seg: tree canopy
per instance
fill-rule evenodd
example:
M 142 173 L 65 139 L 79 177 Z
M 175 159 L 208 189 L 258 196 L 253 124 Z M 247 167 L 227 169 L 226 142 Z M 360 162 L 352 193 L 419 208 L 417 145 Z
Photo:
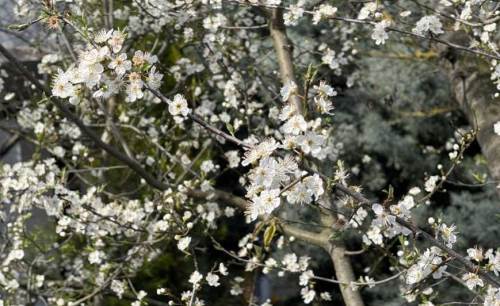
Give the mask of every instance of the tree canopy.
M 500 62 L 499 43 L 500 3 L 492 0 L 328 0 L 131 0 L 0 0 L 6 18 L 0 22 L 1 165 L 0 170 L 0 306 L 31 305 L 75 306 L 80 305 L 344 305 L 348 306 L 381 305 L 500 305 Z

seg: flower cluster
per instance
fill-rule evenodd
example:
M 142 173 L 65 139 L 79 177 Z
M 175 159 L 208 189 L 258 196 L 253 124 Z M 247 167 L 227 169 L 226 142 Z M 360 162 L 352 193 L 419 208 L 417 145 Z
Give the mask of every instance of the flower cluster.
M 430 32 L 432 34 L 440 34 L 444 33 L 442 29 L 442 24 L 439 18 L 440 17 L 438 17 L 434 15 L 429 15 L 431 16 L 425 16 L 420 19 L 416 24 L 415 28 L 413 30 L 414 33 L 420 35 L 425 35 Z
M 70 103 L 77 104 L 83 97 L 82 91 L 86 89 L 92 91 L 92 97 L 105 99 L 118 94 L 125 86 L 126 101 L 133 102 L 143 98 L 145 87 L 156 89 L 160 87 L 163 75 L 157 71 L 154 65 L 158 60 L 156 56 L 137 50 L 130 61 L 125 53 L 121 51 L 127 34 L 117 30 L 98 32 L 94 38 L 93 44 L 86 50 L 81 51 L 76 65 L 65 71 L 59 70 L 52 84 L 52 93 L 55 97 L 64 98 L 69 98 Z

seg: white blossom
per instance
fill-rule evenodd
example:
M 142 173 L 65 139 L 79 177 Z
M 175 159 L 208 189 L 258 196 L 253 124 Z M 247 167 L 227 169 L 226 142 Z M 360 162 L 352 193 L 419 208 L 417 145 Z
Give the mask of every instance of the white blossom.
M 187 236 L 182 238 L 178 241 L 177 246 L 180 251 L 182 251 L 186 250 L 189 245 L 191 241 L 191 237 Z
M 208 273 L 205 278 L 206 278 L 208 285 L 214 287 L 218 287 L 220 285 L 219 280 L 219 276 L 217 274 L 213 273 Z
M 291 96 L 295 94 L 297 89 L 297 85 L 291 80 L 290 80 L 281 88 L 280 93 L 281 96 L 283 101 L 288 101 Z
M 182 95 L 178 94 L 176 94 L 173 100 L 169 100 L 168 103 L 168 109 L 171 115 L 176 116 L 182 115 L 182 116 L 186 117 L 191 111 L 188 106 L 187 101 Z
M 412 31 L 416 34 L 421 35 L 426 35 L 429 31 L 433 34 L 440 34 L 444 33 L 442 29 L 442 24 L 440 21 L 439 17 L 438 17 L 434 15 L 429 15 L 431 16 L 425 16 L 423 17 L 417 22 L 415 27 Z
M 386 29 L 390 24 L 391 23 L 387 20 L 383 20 L 375 24 L 371 37 L 375 41 L 376 45 L 384 44 L 385 42 L 388 38 L 389 37 L 386 31 Z
M 248 207 L 246 212 L 249 216 L 252 221 L 257 219 L 260 215 L 267 215 L 271 213 L 275 209 L 279 206 L 281 201 L 279 195 L 281 190 L 277 189 L 273 189 L 271 190 L 265 190 L 261 192 L 259 196 L 254 197 Z
M 195 285 L 200 282 L 203 278 L 203 275 L 197 271 L 194 271 L 191 275 L 188 281 L 194 285 Z
M 305 304 L 309 304 L 314 300 L 316 293 L 315 291 L 307 287 L 305 287 L 301 289 L 301 294 Z
M 242 163 L 243 166 L 247 166 L 263 158 L 271 155 L 279 146 L 275 139 L 271 138 L 260 143 L 245 153 L 245 157 Z
M 464 276 L 462 278 L 465 282 L 467 286 L 470 290 L 474 290 L 476 286 L 483 287 L 484 285 L 483 281 L 477 274 L 473 273 L 470 273 L 471 272 L 464 274 Z
M 120 76 L 124 75 L 127 71 L 131 69 L 133 63 L 129 60 L 127 60 L 127 55 L 124 53 L 122 53 L 116 57 L 112 60 L 108 66 L 109 68 L 114 69 L 117 75 Z
M 500 121 L 496 122 L 493 126 L 493 129 L 494 133 L 500 136 Z
M 313 18 L 313 24 L 317 24 L 323 19 L 327 19 L 334 16 L 338 9 L 328 4 L 322 4 L 314 11 Z
M 125 292 L 126 286 L 124 282 L 114 279 L 111 283 L 110 289 L 121 299 L 123 295 Z
M 304 12 L 304 8 L 302 6 L 303 4 L 300 0 L 297 4 L 293 5 L 290 6 L 288 10 L 284 13 L 283 17 L 284 23 L 287 26 L 294 26 L 298 24 L 299 19 L 303 16 Z
M 104 254 L 102 251 L 96 250 L 92 252 L 91 252 L 88 257 L 89 263 L 94 264 L 99 264 L 102 262 L 104 255 Z
M 425 191 L 429 192 L 433 192 L 436 187 L 436 185 L 439 179 L 439 176 L 432 176 L 428 178 L 425 183 L 424 186 Z

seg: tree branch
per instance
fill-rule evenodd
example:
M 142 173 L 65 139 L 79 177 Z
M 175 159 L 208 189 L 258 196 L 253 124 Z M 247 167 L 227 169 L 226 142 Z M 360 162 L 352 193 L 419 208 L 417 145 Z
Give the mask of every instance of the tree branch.
M 329 254 L 334 266 L 336 278 L 341 282 L 340 288 L 344 301 L 347 306 L 365 306 L 361 296 L 359 290 L 355 290 L 352 285 L 356 279 L 350 260 L 346 255 L 346 249 L 343 240 L 336 240 L 335 243 L 331 243 L 327 250 L 328 254 Z
M 205 192 L 200 190 L 194 190 L 192 189 L 187 192 L 187 195 L 195 198 L 202 199 L 219 200 L 227 203 L 231 205 L 239 208 L 244 211 L 247 209 L 248 202 L 243 198 L 239 197 L 227 192 L 220 190 L 213 190 Z M 293 236 L 296 238 L 305 242 L 308 242 L 317 246 L 323 247 L 327 244 L 328 240 L 327 232 L 325 231 L 319 233 L 311 231 L 306 230 L 298 227 L 287 224 L 280 223 L 280 225 L 283 231 L 286 235 Z
M 478 274 L 485 280 L 492 285 L 496 287 L 500 287 L 500 281 L 494 278 L 488 273 L 484 271 L 478 266 L 474 264 L 463 256 L 457 252 L 448 247 L 439 241 L 430 234 L 425 231 L 417 226 L 401 218 L 396 217 L 396 222 L 413 232 L 414 235 L 423 237 L 432 245 L 439 248 L 446 253 L 460 262 L 469 272 Z M 335 187 L 338 190 L 356 199 L 359 203 L 367 205 L 371 205 L 373 201 L 371 201 L 365 197 L 360 193 L 352 191 L 347 187 L 338 183 Z
M 457 50 L 483 56 L 491 59 L 495 59 L 500 60 L 500 56 L 496 54 L 486 52 L 486 51 L 474 49 L 463 45 L 454 43 L 445 39 L 439 38 L 434 36 L 417 34 L 407 30 L 401 29 L 394 27 L 386 27 L 385 30 L 389 32 L 394 32 L 398 33 L 423 40 L 433 41 L 438 43 L 452 48 Z M 362 20 L 353 18 L 338 16 L 332 16 L 326 18 L 339 21 L 350 23 L 369 25 L 374 26 L 377 22 L 370 20 Z M 289 8 L 285 7 L 274 6 L 255 3 L 248 2 L 244 2 L 240 0 L 228 0 L 227 2 L 241 5 L 250 6 L 273 9 L 289 10 Z M 303 14 L 314 15 L 313 11 L 306 10 Z
M 290 81 L 294 82 L 297 86 L 299 85 L 295 76 L 293 62 L 293 54 L 292 50 L 293 46 L 287 35 L 283 19 L 283 9 L 279 8 L 272 8 L 269 13 L 269 26 L 270 34 L 272 38 L 280 71 L 280 75 L 283 86 Z M 298 113 L 302 113 L 302 104 L 299 96 L 295 93 L 290 95 L 289 102 L 294 105 Z

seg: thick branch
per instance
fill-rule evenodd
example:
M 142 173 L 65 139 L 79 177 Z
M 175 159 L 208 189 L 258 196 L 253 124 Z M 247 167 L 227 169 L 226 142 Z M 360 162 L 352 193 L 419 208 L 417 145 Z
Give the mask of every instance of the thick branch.
M 219 190 L 214 190 L 206 192 L 199 190 L 188 190 L 187 195 L 195 198 L 202 199 L 219 200 L 224 202 L 228 204 L 239 208 L 243 211 L 247 209 L 248 202 L 243 198 L 239 197 L 227 192 Z M 287 224 L 281 224 L 282 230 L 286 235 L 293 236 L 298 239 L 321 247 L 325 246 L 328 240 L 328 236 L 324 233 L 319 233 L 311 231 L 306 230 L 295 226 Z
M 322 246 L 329 255 L 334 267 L 336 277 L 339 282 L 340 290 L 346 306 L 365 306 L 360 292 L 351 285 L 356 282 L 356 277 L 353 270 L 350 258 L 347 256 L 344 241 L 341 237 L 334 239 L 328 239 L 324 245 Z M 330 236 L 332 231 L 342 231 L 342 229 L 339 225 L 338 221 L 337 214 L 326 210 L 322 212 L 321 224 L 326 227 L 325 233 Z M 334 207 L 335 205 L 331 199 L 329 194 L 325 194 L 323 199 L 321 201 L 325 203 L 317 203 L 325 207 Z
M 361 297 L 359 290 L 355 290 L 351 284 L 355 282 L 356 280 L 349 257 L 346 256 L 346 249 L 343 242 L 338 240 L 333 243 L 326 249 L 331 259 L 334 266 L 336 278 L 341 282 L 340 287 L 341 293 L 345 303 L 348 306 L 364 306 L 364 303 Z
M 478 131 L 477 136 L 477 140 L 486 159 L 491 176 L 495 182 L 500 182 L 500 136 L 494 133 L 493 125 L 500 120 L 500 104 L 494 98 L 495 89 L 493 83 L 490 79 L 490 72 L 485 62 L 480 60 L 467 57 L 459 57 L 458 61 L 454 62 L 446 60 L 442 62 L 448 74 L 451 83 L 452 93 L 455 99 L 471 125 Z M 444 50 L 445 54 L 454 56 L 451 49 Z M 500 197 L 500 189 L 496 192 Z
M 269 26 L 271 35 L 276 53 L 277 60 L 280 68 L 280 74 L 283 85 L 291 81 L 298 85 L 294 72 L 293 66 L 292 45 L 287 35 L 283 20 L 283 10 L 280 8 L 273 8 L 270 12 L 270 17 Z M 329 254 L 333 263 L 336 275 L 339 281 L 349 284 L 355 281 L 355 276 L 349 259 L 345 255 L 345 248 L 342 239 L 331 244 L 328 240 L 328 231 L 323 234 L 319 235 L 321 245 Z M 343 297 L 344 301 L 347 306 L 363 306 L 364 304 L 359 291 L 354 291 L 352 286 L 340 285 L 341 293 Z M 300 95 L 292 94 L 289 100 L 295 107 L 299 114 L 303 111 Z M 315 237 L 302 237 L 310 240 Z M 291 233 L 292 235 L 297 236 L 297 233 Z M 323 237 L 326 233 L 326 239 Z
M 281 226 L 284 233 L 289 236 L 292 236 L 304 242 L 319 246 L 326 250 L 330 257 L 334 266 L 336 277 L 340 283 L 340 288 L 344 301 L 347 306 L 364 306 L 364 304 L 359 291 L 354 290 L 350 284 L 356 281 L 350 260 L 345 254 L 346 250 L 342 240 L 338 240 L 331 242 L 329 241 L 330 227 L 319 233 L 310 231 L 294 226 L 287 224 L 282 224 Z M 217 199 L 245 210 L 248 202 L 244 199 L 223 191 L 217 190 L 206 192 L 196 190 L 189 190 L 188 195 L 192 197 L 206 199 Z
M 280 8 L 274 8 L 270 10 L 269 25 L 270 32 L 273 42 L 280 71 L 281 80 L 283 85 L 291 81 L 298 85 L 294 72 L 293 59 L 293 51 L 292 53 L 293 46 L 286 33 L 286 29 L 284 25 L 283 16 L 283 10 Z M 294 105 L 299 113 L 302 113 L 302 104 L 299 95 L 295 94 L 290 95 L 289 102 Z

